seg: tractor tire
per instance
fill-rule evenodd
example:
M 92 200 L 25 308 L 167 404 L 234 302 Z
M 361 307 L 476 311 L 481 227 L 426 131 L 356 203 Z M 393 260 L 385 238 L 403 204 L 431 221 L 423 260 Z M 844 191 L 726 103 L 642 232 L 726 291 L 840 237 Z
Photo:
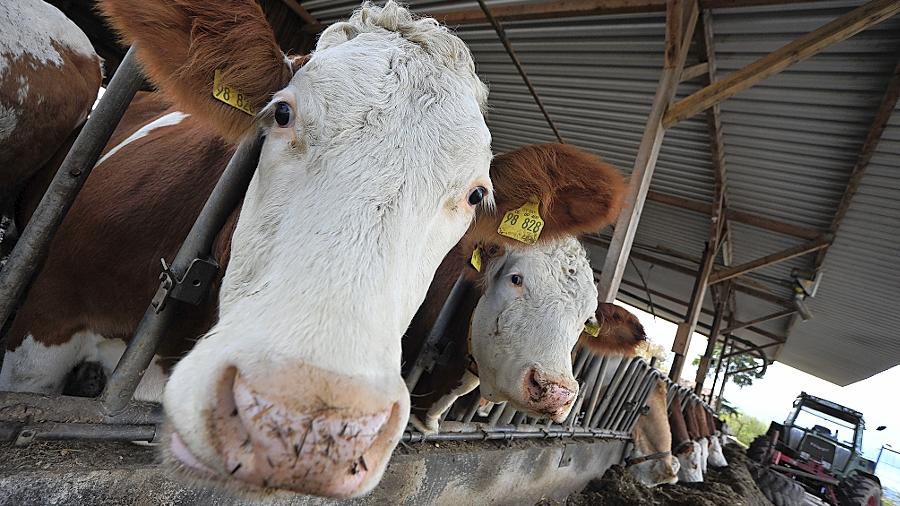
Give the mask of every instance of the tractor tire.
M 876 481 L 864 475 L 856 474 L 844 480 L 838 487 L 838 492 L 839 504 L 842 506 L 881 506 L 882 489 L 880 484 Z
M 806 493 L 804 489 L 801 485 L 790 478 L 767 467 L 759 466 L 755 466 L 752 473 L 754 480 L 764 496 L 776 506 L 796 506 L 804 504 Z
M 766 435 L 760 435 L 753 440 L 746 452 L 747 457 L 753 462 L 764 465 L 768 464 L 772 454 L 772 446 L 771 442 Z

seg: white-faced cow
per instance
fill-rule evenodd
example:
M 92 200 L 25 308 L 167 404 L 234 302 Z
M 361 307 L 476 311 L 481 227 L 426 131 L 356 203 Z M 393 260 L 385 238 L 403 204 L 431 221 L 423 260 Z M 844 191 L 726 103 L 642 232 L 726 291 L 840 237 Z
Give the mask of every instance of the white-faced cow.
M 444 260 L 423 305 L 408 332 L 403 352 L 409 364 L 421 347 L 455 279 L 464 271 L 469 285 L 445 335 L 453 349 L 448 351 L 449 363 L 418 383 L 415 392 L 418 427 L 427 432 L 436 432 L 439 416 L 458 398 L 480 385 L 480 395 L 491 402 L 506 402 L 527 413 L 562 421 L 568 414 L 579 389 L 572 372 L 571 353 L 587 320 L 592 318 L 597 306 L 597 291 L 586 252 L 574 236 L 587 232 L 595 232 L 616 218 L 625 188 L 620 173 L 594 156 L 567 145 L 530 146 L 496 157 L 490 168 L 498 211 L 496 220 L 477 220 L 472 229 Z M 507 221 L 523 220 L 507 213 L 527 205 L 534 206 L 543 224 L 536 243 L 526 244 L 502 235 L 501 229 Z M 480 263 L 473 267 L 473 254 L 480 258 Z
M 73 141 L 78 129 L 87 117 L 101 84 L 101 62 L 85 34 L 56 8 L 40 0 L 17 0 L 0 2 L 0 215 L 5 215 L 8 221 L 0 226 L 0 262 L 10 248 L 17 231 L 22 225 L 13 219 L 23 186 L 33 177 L 57 166 Z
M 471 54 L 462 41 L 432 19 L 418 19 L 391 1 L 382 8 L 365 3 L 347 22 L 334 23 L 323 32 L 310 59 L 299 69 L 281 53 L 257 1 L 105 0 L 100 7 L 127 40 L 136 42 L 145 72 L 175 106 L 157 115 L 137 107 L 125 119 L 52 243 L 50 257 L 11 327 L 1 385 L 18 390 L 58 391 L 65 375 L 102 338 L 130 337 L 155 288 L 159 257 L 172 258 L 228 159 L 231 143 L 261 130 L 266 137 L 256 172 L 240 208 L 218 238 L 215 255 L 226 269 L 217 293 L 199 310 L 183 316 L 167 336 L 159 355 L 171 363 L 194 344 L 173 369 L 163 395 L 171 436 L 166 447 L 173 460 L 197 477 L 339 497 L 361 495 L 376 485 L 407 423 L 410 397 L 401 376 L 401 336 L 420 305 L 439 263 L 468 228 L 478 208 L 490 203 L 490 135 L 483 118 L 487 89 L 475 74 Z M 214 99 L 213 88 L 215 73 L 248 104 L 255 116 Z

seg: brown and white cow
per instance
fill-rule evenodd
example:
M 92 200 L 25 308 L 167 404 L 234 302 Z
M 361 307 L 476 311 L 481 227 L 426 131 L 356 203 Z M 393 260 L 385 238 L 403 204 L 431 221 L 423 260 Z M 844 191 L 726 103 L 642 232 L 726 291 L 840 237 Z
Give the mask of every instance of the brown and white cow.
M 668 384 L 660 378 L 652 387 L 646 401 L 647 411 L 640 416 L 632 432 L 633 445 L 625 460 L 629 472 L 645 486 L 651 487 L 667 483 L 677 483 L 680 464 L 671 452 L 672 436 L 669 421 L 667 403 Z M 639 347 L 645 343 L 647 339 L 643 327 L 635 316 L 623 308 L 610 304 L 601 304 L 596 315 L 601 328 L 598 336 L 594 337 L 586 333 L 582 334 L 580 344 L 596 355 L 610 357 L 616 361 L 637 356 Z M 608 374 L 603 380 L 607 384 L 612 380 Z
M 7 224 L 0 224 L 0 260 L 9 252 L 17 230 L 23 225 L 12 220 L 23 186 L 33 177 L 57 166 L 73 141 L 78 129 L 88 116 L 101 84 L 101 61 L 85 34 L 57 8 L 40 0 L 17 0 L 0 2 L 0 215 L 5 215 Z
M 458 398 L 480 385 L 480 395 L 491 402 L 508 402 L 518 409 L 538 416 L 546 415 L 557 421 L 565 420 L 579 388 L 572 374 L 571 352 L 587 320 L 593 317 L 597 304 L 597 291 L 586 252 L 574 236 L 602 228 L 616 218 L 625 190 L 621 173 L 598 158 L 569 145 L 551 144 L 527 147 L 496 157 L 490 169 L 498 208 L 497 220 L 477 220 L 474 226 L 443 261 L 426 298 L 407 333 L 403 351 L 408 364 L 416 357 L 454 281 L 463 271 L 469 284 L 444 338 L 450 341 L 449 362 L 419 383 L 414 391 L 417 427 L 426 432 L 436 432 L 439 416 Z M 525 244 L 501 235 L 498 228 L 505 213 L 530 201 L 537 203 L 544 225 L 536 244 Z M 477 251 L 481 264 L 474 268 L 471 260 Z
M 699 443 L 693 440 L 696 430 L 693 418 L 686 413 L 680 395 L 676 394 L 669 406 L 669 420 L 672 437 L 672 452 L 679 462 L 678 481 L 683 482 L 703 482 L 702 471 L 702 451 Z
M 257 169 L 240 209 L 219 236 L 214 254 L 226 269 L 216 296 L 178 320 L 159 353 L 172 362 L 194 344 L 173 369 L 163 399 L 171 431 L 167 447 L 171 458 L 197 477 L 339 497 L 361 495 L 377 484 L 408 420 L 409 395 L 401 376 L 401 336 L 424 298 L 437 266 L 470 225 L 478 208 L 490 203 L 490 135 L 483 118 L 487 90 L 475 74 L 471 53 L 462 41 L 432 19 L 418 19 L 391 1 L 382 8 L 365 4 L 346 22 L 334 23 L 323 32 L 309 61 L 298 71 L 279 49 L 257 1 L 146 0 L 106 0 L 100 7 L 128 41 L 136 41 L 145 72 L 175 106 L 136 122 L 133 107 L 54 239 L 49 257 L 12 326 L 0 384 L 16 390 L 58 391 L 64 375 L 104 338 L 128 338 L 155 289 L 159 257 L 172 257 L 229 157 L 230 143 L 260 130 L 266 137 Z M 212 92 L 215 72 L 257 112 L 254 116 L 216 100 Z

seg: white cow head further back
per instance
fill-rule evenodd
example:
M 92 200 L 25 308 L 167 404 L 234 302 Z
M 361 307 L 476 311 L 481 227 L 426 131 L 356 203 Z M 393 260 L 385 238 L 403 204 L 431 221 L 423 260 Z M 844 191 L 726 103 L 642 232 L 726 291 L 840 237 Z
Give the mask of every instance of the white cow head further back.
M 571 352 L 583 329 L 586 321 L 594 316 L 598 294 L 585 250 L 575 238 L 565 237 L 545 244 L 521 248 L 509 247 L 501 254 L 489 259 L 482 278 L 484 285 L 483 294 L 473 314 L 470 333 L 472 354 L 478 366 L 482 397 L 495 402 L 509 401 L 516 408 L 535 414 L 547 415 L 559 422 L 567 416 L 579 388 L 572 374 Z

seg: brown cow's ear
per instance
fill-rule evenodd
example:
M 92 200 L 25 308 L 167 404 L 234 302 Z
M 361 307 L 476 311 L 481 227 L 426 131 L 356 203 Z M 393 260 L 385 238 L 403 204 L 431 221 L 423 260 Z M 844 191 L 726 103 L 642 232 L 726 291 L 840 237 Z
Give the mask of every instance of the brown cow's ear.
M 100 9 L 127 43 L 138 42 L 138 55 L 146 76 L 186 112 L 197 116 L 228 141 L 236 141 L 251 128 L 255 114 L 270 100 L 273 93 L 285 87 L 292 77 L 291 63 L 286 60 L 258 3 L 250 0 L 223 0 L 212 2 L 205 0 L 102 0 Z M 221 87 L 214 91 L 217 70 L 228 91 Z M 230 99 L 242 109 L 214 98 L 214 92 L 224 99 Z M 236 94 L 240 92 L 240 105 Z
M 518 244 L 517 240 L 499 234 L 498 229 L 508 212 L 520 208 L 532 199 L 537 201 L 540 217 L 543 221 L 538 240 L 550 240 L 565 235 L 577 235 L 596 232 L 615 220 L 622 205 L 625 189 L 624 179 L 619 171 L 596 156 L 570 145 L 557 144 L 531 145 L 493 158 L 490 173 L 494 188 L 496 212 L 480 211 L 469 233 L 479 241 L 501 241 Z M 515 226 L 531 224 L 519 219 Z

